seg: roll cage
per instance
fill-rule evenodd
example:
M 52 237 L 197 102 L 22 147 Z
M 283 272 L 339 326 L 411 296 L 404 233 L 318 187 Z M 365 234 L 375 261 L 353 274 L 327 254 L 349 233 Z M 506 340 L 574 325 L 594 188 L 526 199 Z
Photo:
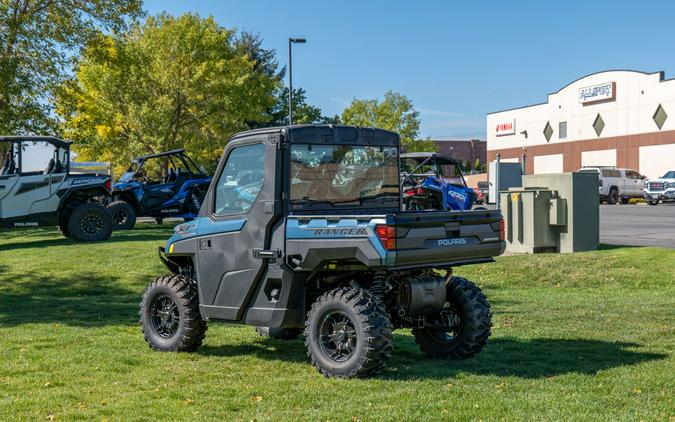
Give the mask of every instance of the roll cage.
M 27 173 L 23 172 L 23 150 L 22 145 L 25 143 L 46 143 L 54 147 L 54 154 L 43 174 L 47 174 L 56 172 L 61 173 L 68 173 L 70 169 L 70 151 L 71 141 L 67 141 L 51 136 L 0 136 L 0 144 L 8 143 L 9 147 L 1 158 L 3 167 L 0 170 L 0 175 L 19 175 L 38 174 L 41 172 L 31 172 Z
M 466 182 L 463 175 L 462 163 L 452 157 L 430 152 L 414 152 L 412 153 L 404 153 L 400 155 L 400 161 L 409 160 L 413 161 L 418 165 L 409 173 L 402 171 L 401 187 L 406 182 L 412 178 L 418 177 L 423 178 L 429 177 L 430 175 L 426 173 L 417 173 L 424 165 L 430 165 L 436 176 L 440 178 L 443 174 L 441 166 L 448 165 L 452 165 L 458 170 L 459 176 L 463 185 L 467 186 Z
M 137 157 L 131 160 L 131 163 L 126 173 L 131 173 L 135 176 L 142 171 L 143 167 L 147 161 L 166 157 L 167 159 L 175 169 L 179 168 L 177 161 L 181 163 L 184 167 L 191 175 L 203 177 L 208 177 L 194 162 L 189 156 L 185 154 L 185 149 L 178 149 L 169 151 Z

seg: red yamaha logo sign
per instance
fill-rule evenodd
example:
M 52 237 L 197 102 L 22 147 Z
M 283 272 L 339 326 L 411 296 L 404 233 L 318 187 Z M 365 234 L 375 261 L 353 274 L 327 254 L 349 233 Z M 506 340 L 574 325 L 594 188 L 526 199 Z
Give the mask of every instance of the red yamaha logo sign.
M 515 118 L 514 120 L 509 122 L 497 123 L 496 126 L 495 130 L 496 136 L 512 135 L 515 134 Z

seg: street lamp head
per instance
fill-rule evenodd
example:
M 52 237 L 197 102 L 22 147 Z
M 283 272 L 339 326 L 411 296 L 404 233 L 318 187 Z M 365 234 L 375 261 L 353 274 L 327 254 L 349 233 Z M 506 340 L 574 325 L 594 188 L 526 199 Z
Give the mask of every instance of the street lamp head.
M 304 38 L 289 38 L 289 41 L 293 43 L 306 43 L 306 39 Z

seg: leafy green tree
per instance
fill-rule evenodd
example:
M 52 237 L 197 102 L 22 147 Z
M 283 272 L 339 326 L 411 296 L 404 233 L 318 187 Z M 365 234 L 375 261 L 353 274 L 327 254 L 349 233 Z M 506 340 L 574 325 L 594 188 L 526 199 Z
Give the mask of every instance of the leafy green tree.
M 42 133 L 54 130 L 56 122 L 52 114 L 52 93 L 70 69 L 70 60 L 98 31 L 117 31 L 125 28 L 127 20 L 141 16 L 141 0 L 1 0 L 0 5 L 0 133 Z
M 341 120 L 346 124 L 379 128 L 394 131 L 400 134 L 403 149 L 408 152 L 423 151 L 436 151 L 435 144 L 429 140 L 417 140 L 420 124 L 419 112 L 415 110 L 411 101 L 405 96 L 397 92 L 389 91 L 384 94 L 384 100 L 380 102 L 376 99 L 368 100 L 353 99 L 350 105 L 343 111 Z
M 85 50 L 78 64 L 76 77 L 64 86 L 60 93 L 57 112 L 63 117 L 66 134 L 77 141 L 75 148 L 82 158 L 111 161 L 120 169 L 134 156 L 182 147 L 187 148 L 195 159 L 209 167 L 213 167 L 229 137 L 236 132 L 247 128 L 247 122 L 267 120 L 266 112 L 275 102 L 273 94 L 279 83 L 278 76 L 259 67 L 260 63 L 241 50 L 234 42 L 235 32 L 221 27 L 211 18 L 204 19 L 192 14 L 175 17 L 164 14 L 152 17 L 119 35 L 100 36 L 98 40 Z
M 476 158 L 474 165 L 474 170 L 479 173 L 480 173 L 482 168 L 480 160 L 480 158 Z
M 300 88 L 293 88 L 293 124 L 337 124 L 341 121 L 339 116 L 329 117 L 323 115 L 320 108 L 311 105 L 306 102 L 306 93 L 304 89 Z M 289 91 L 288 87 L 283 87 L 278 90 L 275 95 L 276 101 L 275 106 L 268 111 L 271 118 L 270 122 L 267 123 L 271 126 L 278 126 L 288 124 L 288 99 Z

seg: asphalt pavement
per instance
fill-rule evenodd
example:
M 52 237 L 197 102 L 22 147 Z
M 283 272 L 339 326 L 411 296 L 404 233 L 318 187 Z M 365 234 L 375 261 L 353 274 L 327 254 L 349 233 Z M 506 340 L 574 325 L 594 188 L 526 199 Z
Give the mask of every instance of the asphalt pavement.
M 645 204 L 625 205 L 600 205 L 600 242 L 606 244 L 640 246 L 657 246 L 675 248 L 675 203 L 670 203 L 651 206 Z

